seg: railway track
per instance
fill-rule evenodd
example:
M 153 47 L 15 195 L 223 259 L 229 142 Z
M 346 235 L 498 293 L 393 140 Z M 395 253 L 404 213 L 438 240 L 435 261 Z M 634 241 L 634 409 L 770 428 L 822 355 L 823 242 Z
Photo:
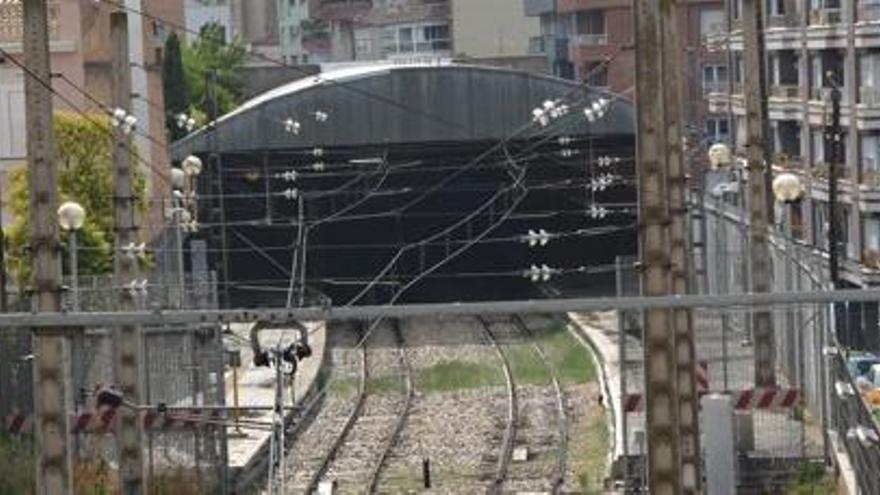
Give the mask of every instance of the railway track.
M 308 433 L 313 429 L 318 436 L 323 428 L 328 428 L 334 431 L 331 437 L 309 444 L 310 449 L 321 448 L 320 452 L 307 453 L 294 442 L 293 455 L 308 455 L 308 459 L 301 463 L 295 474 L 292 485 L 295 493 L 315 493 L 322 481 L 330 481 L 339 485 L 351 485 L 361 491 L 376 492 L 382 472 L 386 465 L 389 453 L 398 440 L 405 424 L 413 393 L 412 382 L 403 344 L 403 337 L 395 320 L 390 320 L 390 324 L 375 329 L 372 336 L 359 347 L 360 358 L 357 389 L 341 424 L 334 428 L 332 414 L 328 425 L 313 421 L 302 433 Z M 396 367 L 403 381 L 401 399 L 390 401 L 388 395 L 370 389 L 382 387 L 371 385 L 372 375 L 383 366 L 379 359 L 372 363 L 371 355 L 379 351 L 370 346 L 387 328 L 391 330 L 396 356 Z M 362 338 L 363 330 L 357 338 Z
M 510 464 L 512 457 L 518 419 L 518 408 L 515 382 L 508 358 L 502 349 L 492 329 L 492 323 L 486 317 L 477 317 L 488 340 L 496 352 L 502 364 L 506 382 L 508 409 L 507 419 L 498 458 L 497 465 L 491 485 L 488 491 L 492 493 L 500 493 L 504 482 L 507 477 Z
M 516 485 L 516 489 L 535 489 L 537 484 L 543 489 L 548 481 L 550 493 L 560 493 L 564 484 L 567 470 L 568 440 L 568 421 L 564 393 L 557 370 L 535 339 L 533 333 L 526 322 L 520 317 L 515 315 L 508 321 L 491 321 L 485 318 L 479 318 L 480 322 L 494 346 L 502 357 L 508 381 L 509 407 L 508 422 L 499 456 L 498 465 L 490 492 L 499 493 L 505 485 Z M 510 359 L 500 336 L 502 332 L 492 331 L 493 327 L 503 326 L 508 338 L 521 343 L 523 338 L 529 342 L 529 346 L 547 370 L 554 393 L 553 410 L 555 431 L 551 436 L 534 431 L 529 435 L 523 425 L 529 415 L 521 413 L 530 405 L 522 387 L 517 387 L 510 369 Z M 511 466 L 513 452 L 517 444 L 525 444 L 526 447 L 544 444 L 548 442 L 555 443 L 550 472 L 534 472 L 525 469 L 514 471 Z M 533 409 L 541 409 L 540 401 Z

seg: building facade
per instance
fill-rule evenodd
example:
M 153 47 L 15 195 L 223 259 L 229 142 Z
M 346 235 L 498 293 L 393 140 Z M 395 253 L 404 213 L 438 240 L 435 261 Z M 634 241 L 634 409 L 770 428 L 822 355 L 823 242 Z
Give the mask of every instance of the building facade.
M 232 22 L 232 13 L 230 0 L 185 0 L 184 4 L 185 18 L 187 31 L 186 38 L 192 40 L 204 25 L 212 23 L 218 24 L 223 27 L 227 35 L 230 36 L 235 32 Z
M 530 43 L 531 52 L 545 54 L 548 66 L 554 74 L 583 81 L 592 86 L 605 88 L 632 98 L 635 78 L 635 61 L 632 2 L 628 0 L 524 0 L 525 14 L 539 20 L 540 33 Z M 701 102 L 704 88 L 703 71 L 706 66 L 713 66 L 717 54 L 707 51 L 702 40 L 713 30 L 719 30 L 724 17 L 722 0 L 683 0 L 678 3 L 678 28 L 681 56 L 684 104 L 682 109 L 685 121 L 697 141 L 705 140 L 707 106 Z
M 537 18 L 526 16 L 520 0 L 483 0 L 476 2 L 469 0 L 452 0 L 451 5 L 452 42 L 456 59 L 461 61 L 526 70 L 533 72 L 547 72 L 546 58 L 541 53 L 530 53 L 531 41 L 540 35 L 540 24 Z
M 50 48 L 50 65 L 52 72 L 64 77 L 53 77 L 52 88 L 65 97 L 55 99 L 55 110 L 62 111 L 106 112 L 111 102 L 111 52 L 108 4 L 73 0 L 58 0 L 49 4 Z M 181 26 L 184 22 L 182 3 L 170 0 L 135 0 L 127 3 L 133 10 L 146 12 L 150 16 L 141 16 L 132 12 L 128 14 L 132 89 L 133 98 L 131 112 L 138 118 L 140 134 L 133 139 L 141 159 L 153 165 L 152 169 L 141 163 L 152 196 L 160 196 L 165 193 L 166 183 L 157 176 L 168 167 L 167 148 L 165 144 L 165 120 L 161 76 L 162 49 L 167 31 L 166 25 L 154 19 L 164 19 Z M 0 162 L 4 175 L 10 169 L 24 165 L 26 157 L 24 74 L 12 61 L 0 61 Z M 20 0 L 1 0 L 0 5 L 0 45 L 14 57 L 22 55 L 22 25 Z M 157 209 L 141 222 L 149 231 L 156 231 L 162 223 L 161 210 Z M 90 97 L 83 95 L 83 89 Z
M 842 278 L 852 286 L 867 286 L 880 282 L 880 4 L 875 0 L 776 0 L 768 3 L 769 11 L 765 13 L 765 31 L 768 71 L 769 146 L 772 152 L 774 166 L 795 171 L 802 178 L 807 190 L 805 200 L 792 210 L 793 234 L 808 244 L 824 249 L 828 248 L 828 166 L 831 144 L 824 129 L 830 118 L 830 91 L 837 80 L 842 92 L 843 159 L 839 166 L 839 215 Z M 727 0 L 724 29 L 707 38 L 708 45 L 721 55 L 718 65 L 722 73 L 730 75 L 730 79 L 707 93 L 707 100 L 714 119 L 719 122 L 727 120 L 732 135 L 729 139 L 741 150 L 745 136 L 745 117 L 743 91 L 741 0 Z

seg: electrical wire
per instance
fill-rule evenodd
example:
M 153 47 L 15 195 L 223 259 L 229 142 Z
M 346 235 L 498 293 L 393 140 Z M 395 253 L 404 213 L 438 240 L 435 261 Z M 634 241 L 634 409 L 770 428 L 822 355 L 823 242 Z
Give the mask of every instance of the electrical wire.
M 52 87 L 51 82 L 42 79 L 24 64 L 16 59 L 6 50 L 0 47 L 0 54 L 19 68 L 29 77 L 33 79 L 50 92 L 61 100 L 72 109 L 81 117 L 103 133 L 107 134 L 109 137 L 114 138 L 114 132 L 85 112 L 68 97 Z M 125 149 L 139 162 L 145 165 L 150 169 L 162 180 L 170 185 L 171 181 L 170 177 L 163 171 L 156 169 L 153 164 L 141 158 L 132 145 L 128 143 L 124 143 Z

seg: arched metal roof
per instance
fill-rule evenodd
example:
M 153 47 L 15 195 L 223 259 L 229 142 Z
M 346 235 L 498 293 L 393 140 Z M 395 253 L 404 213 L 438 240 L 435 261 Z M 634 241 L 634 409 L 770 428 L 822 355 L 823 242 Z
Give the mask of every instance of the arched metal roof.
M 174 144 L 172 151 L 176 160 L 193 153 L 302 149 L 317 147 L 351 147 L 380 144 L 448 143 L 462 141 L 499 140 L 509 137 L 530 121 L 532 109 L 548 99 L 562 98 L 582 105 L 610 95 L 571 81 L 513 70 L 470 65 L 372 65 L 327 72 L 278 87 L 247 102 L 234 111 L 218 119 L 215 132 L 200 130 Z M 588 123 L 580 111 L 574 111 L 556 123 L 558 134 L 605 136 L 632 136 L 634 132 L 634 108 L 628 100 L 611 96 L 614 100 L 605 117 L 593 124 Z M 283 122 L 290 117 L 303 123 L 299 136 L 286 132 Z M 329 114 L 329 121 L 322 123 L 316 122 L 313 114 L 319 110 Z M 533 128 L 518 136 L 525 137 L 535 135 L 538 131 Z

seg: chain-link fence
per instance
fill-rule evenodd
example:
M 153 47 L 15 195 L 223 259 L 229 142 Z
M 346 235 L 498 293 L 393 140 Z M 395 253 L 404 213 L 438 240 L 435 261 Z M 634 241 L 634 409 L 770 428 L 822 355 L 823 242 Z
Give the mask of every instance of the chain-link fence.
M 144 376 L 142 405 L 180 407 L 221 406 L 225 404 L 224 357 L 220 328 L 212 325 L 193 327 L 151 327 L 143 329 L 142 351 Z M 145 428 L 143 442 L 148 481 L 153 493 L 224 493 L 227 466 L 225 427 L 194 421 L 185 429 L 178 424 L 166 429 Z M 81 277 L 76 281 L 66 280 L 62 302 L 65 309 L 72 310 L 77 305 L 81 311 L 111 311 L 115 309 L 119 290 L 131 290 L 140 308 L 216 308 L 216 285 L 212 274 L 181 277 L 178 273 L 154 274 L 131 286 L 117 288 L 112 276 Z M 79 414 L 95 411 L 91 394 L 100 385 L 114 384 L 113 335 L 110 328 L 86 328 L 73 333 L 69 339 L 70 373 L 69 411 Z M 0 333 L 0 414 L 8 420 L 18 414 L 32 424 L 32 372 L 29 358 L 31 334 L 27 330 Z M 87 429 L 73 434 L 75 476 L 80 487 L 97 489 L 103 483 L 113 482 L 116 455 L 113 431 L 103 433 Z M 27 436 L 27 423 L 20 431 Z
M 728 393 L 735 404 L 735 438 L 738 457 L 738 484 L 742 490 L 774 490 L 788 488 L 801 467 L 824 460 L 828 446 L 825 432 L 832 421 L 827 396 L 828 368 L 823 352 L 830 344 L 830 305 L 812 304 L 776 308 L 770 311 L 773 324 L 775 349 L 774 366 L 777 386 L 772 393 L 755 385 L 756 365 L 752 332 L 753 311 L 747 308 L 693 309 L 692 318 L 696 341 L 696 374 L 698 391 Z M 708 294 L 748 294 L 751 274 L 748 231 L 741 221 L 736 206 L 710 200 L 705 209 L 704 225 L 693 225 L 703 252 L 693 258 L 700 278 L 693 285 Z M 619 342 L 623 434 L 624 472 L 631 489 L 639 489 L 644 481 L 643 455 L 647 450 L 644 407 L 645 381 L 641 315 L 637 312 L 623 312 L 619 320 L 622 337 Z M 827 287 L 825 262 L 821 253 L 782 234 L 774 234 L 770 244 L 772 292 L 817 291 Z M 618 266 L 618 295 L 634 296 L 640 293 L 639 276 L 634 259 L 620 259 Z

